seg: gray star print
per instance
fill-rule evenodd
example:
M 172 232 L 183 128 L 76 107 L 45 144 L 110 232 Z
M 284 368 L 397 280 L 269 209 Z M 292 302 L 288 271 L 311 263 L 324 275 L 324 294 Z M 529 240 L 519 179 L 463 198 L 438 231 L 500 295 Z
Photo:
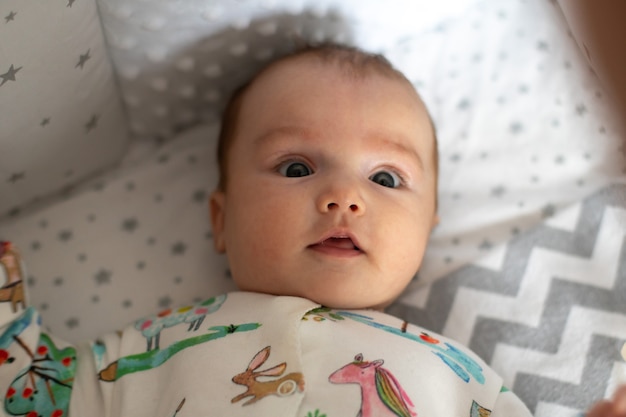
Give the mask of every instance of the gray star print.
M 554 215 L 556 211 L 556 207 L 552 204 L 547 204 L 549 205 L 544 206 L 542 210 L 542 216 L 545 218 L 551 217 Z
M 103 269 L 99 270 L 94 277 L 98 285 L 110 283 L 112 274 L 110 271 Z
M 207 196 L 205 191 L 203 190 L 198 190 L 194 192 L 193 197 L 193 201 L 197 203 L 204 203 L 204 201 L 206 201 Z
M 173 245 L 171 250 L 173 255 L 183 255 L 185 252 L 187 247 L 186 246 L 183 242 L 178 242 Z
M 500 185 L 496 187 L 491 190 L 491 194 L 496 197 L 500 197 L 504 194 L 506 190 L 505 187 L 504 187 Z
M 138 222 L 136 218 L 129 218 L 125 220 L 124 220 L 122 224 L 122 230 L 133 233 L 132 232 L 137 229 L 139 223 Z
M 63 230 L 59 232 L 58 237 L 60 241 L 66 242 L 72 239 L 73 235 L 72 231 L 70 230 Z
M 479 249 L 484 250 L 488 250 L 492 248 L 493 246 L 493 245 L 489 240 L 485 239 L 479 246 Z
M 164 296 L 159 299 L 158 304 L 159 308 L 165 309 L 171 306 L 172 302 L 172 299 L 168 296 Z
M 98 120 L 98 116 L 94 114 L 85 126 L 87 133 L 88 133 L 97 127 Z
M 469 100 L 470 99 L 464 98 L 458 103 L 457 108 L 460 110 L 464 110 L 469 108 L 471 104 Z
M 511 133 L 516 134 L 521 132 L 523 128 L 523 125 L 519 122 L 514 122 L 512 123 L 511 123 L 509 128 Z
M 81 67 L 79 68 L 83 69 L 86 62 L 91 58 L 90 53 L 90 48 L 85 54 L 81 54 L 79 58 L 79 62 L 76 64 L 75 68 Z
M 4 23 L 7 23 L 11 21 L 14 21 L 14 19 L 17 13 L 12 11 L 5 17 L 6 22 Z
M 22 67 L 20 67 L 16 69 L 15 70 L 14 65 L 11 65 L 9 69 L 6 73 L 2 74 L 0 74 L 0 78 L 2 78 L 2 82 L 0 83 L 0 87 L 4 85 L 6 82 L 11 81 L 16 81 L 16 80 L 15 76 L 18 71 L 22 69 Z
M 79 320 L 76 318 L 71 318 L 67 320 L 66 321 L 65 323 L 67 327 L 71 329 L 79 326 Z
M 25 173 L 23 172 L 18 172 L 20 173 L 15 173 L 10 176 L 12 177 L 9 177 L 8 181 L 12 183 L 15 183 L 20 180 L 23 180 L 25 176 Z

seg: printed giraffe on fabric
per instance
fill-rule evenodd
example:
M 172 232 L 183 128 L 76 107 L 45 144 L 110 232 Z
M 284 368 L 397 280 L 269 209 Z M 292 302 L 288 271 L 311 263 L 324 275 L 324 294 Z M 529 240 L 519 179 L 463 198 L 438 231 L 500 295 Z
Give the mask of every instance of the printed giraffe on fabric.
M 419 414 L 414 411 L 415 406 L 400 384 L 390 371 L 382 367 L 384 361 L 380 359 L 372 361 L 363 361 L 363 354 L 357 354 L 353 362 L 349 363 L 336 371 L 329 376 L 329 382 L 337 384 L 358 384 L 361 389 L 361 407 L 356 417 L 415 417 Z M 492 414 L 490 410 L 481 406 L 474 400 L 469 413 L 469 417 L 488 417 Z
M 381 359 L 370 361 L 363 361 L 363 354 L 357 354 L 352 362 L 339 369 L 329 376 L 329 381 L 338 384 L 358 384 L 361 389 L 361 407 L 357 416 L 364 417 L 395 417 L 413 417 L 417 415 L 412 409 L 414 405 L 404 390 L 391 372 L 381 366 L 385 362 Z

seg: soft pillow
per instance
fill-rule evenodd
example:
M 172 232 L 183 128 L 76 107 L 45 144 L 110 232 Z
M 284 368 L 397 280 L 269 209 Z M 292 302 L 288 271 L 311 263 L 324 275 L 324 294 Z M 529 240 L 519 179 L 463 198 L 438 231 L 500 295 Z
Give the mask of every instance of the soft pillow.
M 174 2 L 167 0 L 98 0 L 104 31 L 109 44 L 112 61 L 118 73 L 132 131 L 137 137 L 169 139 L 182 130 L 201 121 L 214 121 L 218 118 L 224 103 L 233 89 L 263 66 L 270 59 L 284 54 L 300 43 L 310 41 L 329 41 L 353 43 L 370 50 L 378 50 L 423 31 L 460 13 L 478 0 L 442 0 L 435 2 L 424 2 L 361 0 L 354 2 L 331 0 L 254 0 L 221 2 L 201 0 Z
M 440 223 L 434 234 L 420 274 L 419 285 L 425 284 L 475 259 L 487 259 L 498 267 L 504 253 L 504 245 L 514 237 L 581 200 L 607 184 L 626 181 L 626 153 L 609 100 L 573 39 L 557 3 L 538 0 L 506 3 L 490 0 L 476 5 L 461 18 L 443 23 L 433 31 L 405 39 L 385 51 L 388 57 L 410 77 L 422 95 L 431 112 L 438 131 L 440 146 Z
M 2 39 L 0 51 L 0 179 L 0 218 L 17 213 L 28 203 L 72 186 L 83 179 L 110 166 L 120 158 L 128 142 L 128 134 L 122 106 L 105 45 L 94 0 L 42 2 L 38 0 L 3 0 L 0 6 L 0 35 Z

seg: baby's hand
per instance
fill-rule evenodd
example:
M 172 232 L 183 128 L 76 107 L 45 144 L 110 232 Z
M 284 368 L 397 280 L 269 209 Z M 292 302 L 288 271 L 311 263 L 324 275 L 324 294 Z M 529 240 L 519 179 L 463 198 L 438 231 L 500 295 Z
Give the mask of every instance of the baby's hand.
M 586 417 L 626 417 L 626 385 L 625 385 L 618 388 L 612 399 L 599 402 L 592 407 L 590 411 L 586 415 Z

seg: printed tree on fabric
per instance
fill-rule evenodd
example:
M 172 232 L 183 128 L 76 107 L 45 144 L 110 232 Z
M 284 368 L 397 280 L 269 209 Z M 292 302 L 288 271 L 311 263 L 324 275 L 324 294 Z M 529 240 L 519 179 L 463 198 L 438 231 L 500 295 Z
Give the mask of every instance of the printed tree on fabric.
M 59 350 L 47 334 L 42 334 L 39 343 L 34 353 L 16 336 L 15 340 L 17 345 L 21 346 L 32 359 L 31 364 L 19 373 L 6 392 L 4 404 L 6 412 L 12 415 L 32 417 L 40 416 L 45 417 L 59 417 L 67 415 L 76 366 L 76 352 L 74 348 L 69 347 Z M 12 362 L 7 350 L 0 350 L 0 357 L 7 358 L 7 362 Z

